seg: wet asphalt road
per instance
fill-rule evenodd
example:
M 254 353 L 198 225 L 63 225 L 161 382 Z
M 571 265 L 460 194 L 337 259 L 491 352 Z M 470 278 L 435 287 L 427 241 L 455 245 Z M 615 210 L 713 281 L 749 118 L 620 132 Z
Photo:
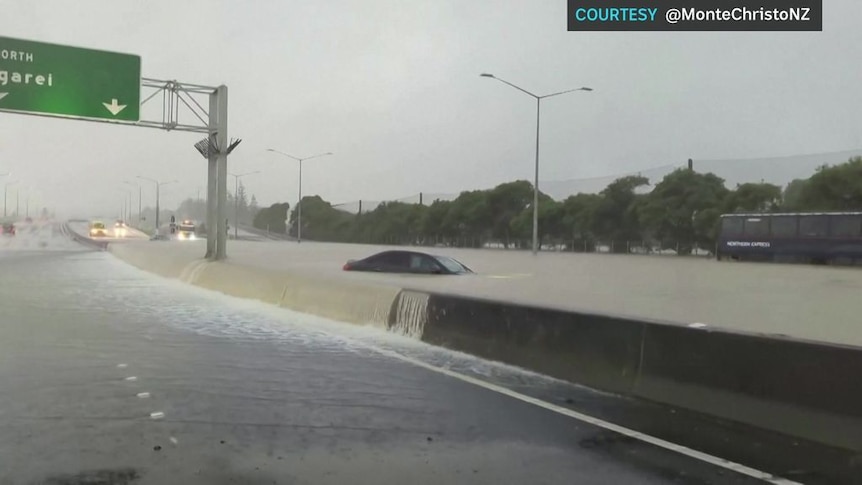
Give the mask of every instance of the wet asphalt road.
M 0 484 L 328 484 L 333 483 L 498 484 L 690 484 L 763 483 L 569 418 L 388 356 L 375 350 L 380 347 L 422 358 L 435 355 L 436 365 L 463 367 L 475 374 L 512 386 L 542 387 L 541 378 L 476 360 L 443 353 L 397 337 L 322 321 L 254 303 L 238 301 L 150 276 L 113 259 L 109 254 L 81 250 L 73 244 L 59 243 L 47 226 L 49 246 L 36 251 L 27 246 L 0 251 Z

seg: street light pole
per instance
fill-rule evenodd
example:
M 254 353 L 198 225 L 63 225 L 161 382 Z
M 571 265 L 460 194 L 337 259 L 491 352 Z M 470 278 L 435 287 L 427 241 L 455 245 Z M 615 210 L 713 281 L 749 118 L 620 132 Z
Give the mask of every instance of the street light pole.
M 138 205 L 138 226 L 140 226 L 142 221 L 142 188 L 141 184 L 132 182 L 124 179 L 123 183 L 138 188 L 139 195 L 138 200 L 139 204 Z M 131 201 L 130 203 L 130 210 L 131 208 Z M 131 213 L 129 217 L 131 220 Z
M 8 193 L 8 189 L 9 185 L 13 184 L 15 182 L 13 182 L 5 184 L 4 189 L 4 218 L 7 217 L 7 206 L 8 196 L 7 198 Z
M 541 96 L 533 93 L 491 74 L 484 73 L 479 76 L 497 80 L 514 88 L 536 99 L 537 103 L 537 108 L 536 141 L 534 179 L 533 216 L 532 239 L 532 251 L 534 255 L 538 253 L 538 223 L 539 201 L 539 168 L 540 112 L 541 100 L 547 98 L 564 94 L 576 91 L 593 91 L 588 87 L 576 88 Z
M 244 177 L 248 175 L 257 174 L 261 171 L 253 171 L 240 174 L 234 174 L 232 173 L 228 174 L 235 178 L 235 190 L 234 194 L 235 204 L 235 219 L 234 223 L 235 233 L 235 240 L 238 239 L 238 194 L 239 180 Z
M 137 175 L 137 178 L 149 181 L 154 183 L 156 190 L 156 206 L 155 227 L 154 234 L 158 235 L 159 228 L 160 206 L 160 187 L 167 184 L 179 182 L 177 180 L 165 181 L 161 182 L 155 179 L 145 177 Z
M 286 153 L 270 148 L 266 151 L 277 153 L 297 161 L 299 162 L 299 180 L 298 189 L 299 195 L 297 207 L 297 242 L 301 244 L 302 214 L 302 163 L 303 161 L 325 156 L 333 155 L 332 151 L 303 158 L 295 157 Z

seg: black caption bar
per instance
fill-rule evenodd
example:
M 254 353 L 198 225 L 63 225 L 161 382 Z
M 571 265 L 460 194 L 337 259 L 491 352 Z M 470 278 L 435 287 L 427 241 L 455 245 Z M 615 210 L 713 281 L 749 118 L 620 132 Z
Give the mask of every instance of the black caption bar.
M 568 0 L 568 31 L 822 31 L 822 0 L 708 0 L 693 2 L 668 0 Z

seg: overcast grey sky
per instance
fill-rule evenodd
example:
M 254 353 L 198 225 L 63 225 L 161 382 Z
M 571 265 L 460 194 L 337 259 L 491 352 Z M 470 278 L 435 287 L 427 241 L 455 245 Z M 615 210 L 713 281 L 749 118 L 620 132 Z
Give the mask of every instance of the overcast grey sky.
M 596 90 L 553 98 L 542 104 L 542 180 L 565 180 L 621 173 L 695 159 L 734 159 L 842 151 L 862 147 L 862 70 L 861 1 L 831 0 L 825 3 L 823 33 L 567 33 L 564 0 L 341 0 L 251 1 L 0 0 L 0 35 L 139 54 L 143 59 L 143 76 L 230 87 L 230 136 L 245 140 L 229 161 L 231 171 L 263 170 L 245 182 L 262 204 L 296 200 L 296 164 L 264 151 L 271 146 L 300 157 L 332 150 L 335 156 L 307 162 L 304 171 L 304 193 L 316 193 L 333 202 L 404 197 L 421 191 L 439 193 L 489 187 L 505 181 L 532 177 L 536 104 L 527 96 L 477 74 L 488 71 L 540 94 L 587 85 Z M 13 178 L 42 195 L 35 196 L 64 214 L 116 211 L 122 198 L 119 181 L 139 174 L 160 179 L 179 179 L 181 183 L 163 188 L 164 205 L 174 205 L 205 184 L 205 162 L 192 147 L 198 135 L 0 113 L 0 172 L 12 170 Z M 145 187 L 145 204 L 154 197 L 152 187 Z

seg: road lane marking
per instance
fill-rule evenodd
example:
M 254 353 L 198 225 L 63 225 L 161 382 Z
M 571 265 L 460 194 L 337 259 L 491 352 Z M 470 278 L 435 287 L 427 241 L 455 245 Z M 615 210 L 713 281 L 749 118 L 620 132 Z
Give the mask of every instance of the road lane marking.
M 161 419 L 165 417 L 165 416 L 164 412 L 159 412 L 154 412 L 150 413 L 150 418 L 153 419 Z
M 176 445 L 178 445 L 178 441 L 177 438 L 173 437 L 169 437 L 169 441 L 173 444 Z
M 126 368 L 127 366 L 127 364 L 123 363 L 119 363 L 121 364 L 117 364 L 117 368 Z
M 728 470 L 776 485 L 803 485 L 802 483 L 793 481 L 728 460 L 702 452 L 643 433 L 591 416 L 535 398 L 525 395 L 507 388 L 447 369 L 435 366 L 403 355 L 397 352 L 391 351 L 377 347 L 372 348 L 379 353 L 428 370 L 483 388 L 562 415 L 660 447 Z
M 482 275 L 486 278 L 493 279 L 511 279 L 531 277 L 533 274 L 525 273 L 513 273 L 511 274 L 500 274 Z
M 137 394 L 136 393 L 136 397 L 143 399 L 146 399 L 150 397 L 150 393 L 148 392 L 141 392 Z
M 138 378 L 135 376 L 128 376 L 130 377 L 126 377 L 125 380 L 128 381 L 132 382 L 133 381 L 137 381 Z

